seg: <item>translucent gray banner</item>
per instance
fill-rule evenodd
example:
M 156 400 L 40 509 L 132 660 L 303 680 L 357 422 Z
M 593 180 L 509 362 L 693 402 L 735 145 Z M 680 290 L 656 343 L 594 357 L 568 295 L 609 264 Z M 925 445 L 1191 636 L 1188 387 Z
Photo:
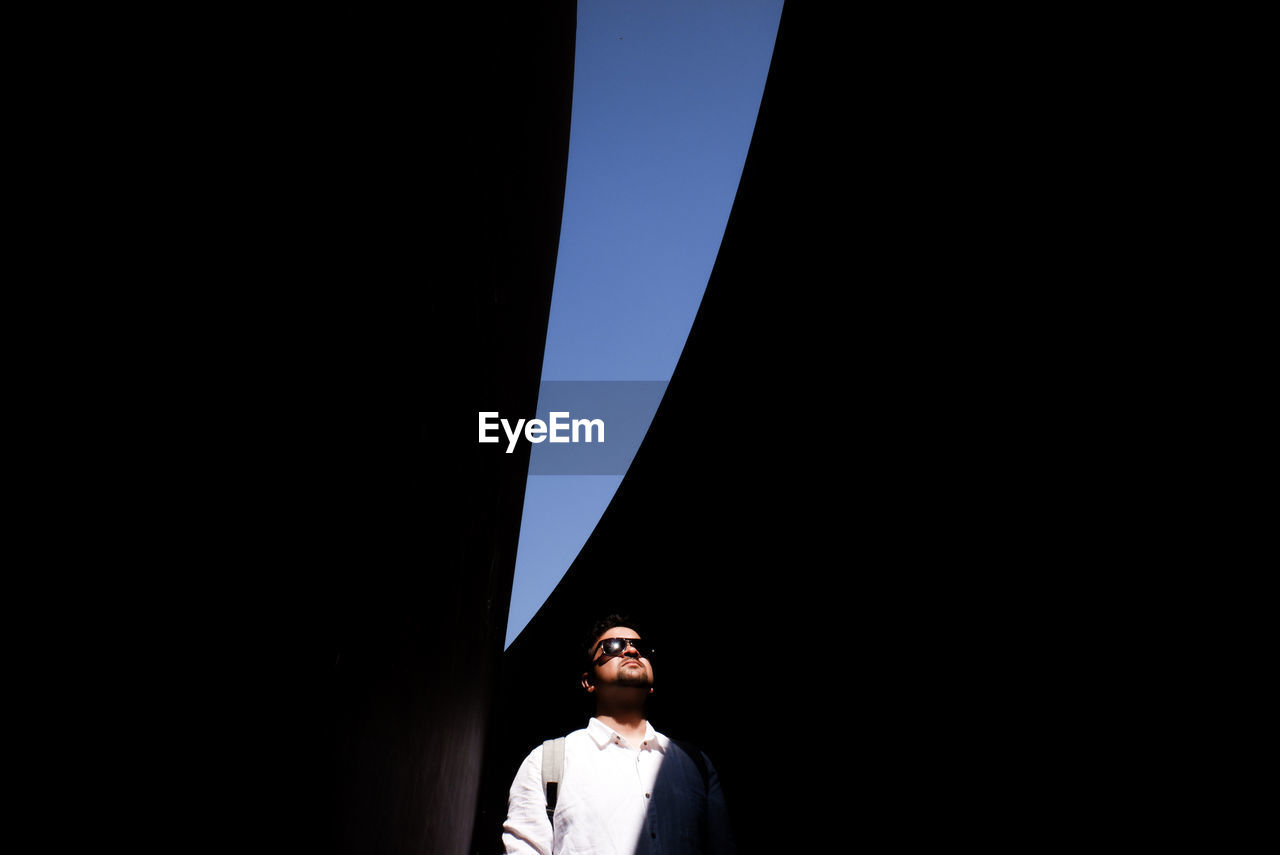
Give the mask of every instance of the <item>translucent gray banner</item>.
M 536 415 L 522 420 L 515 414 L 484 412 L 478 414 L 478 440 L 493 445 L 495 453 L 505 453 L 523 443 L 531 445 L 529 475 L 624 475 L 645 434 L 667 387 L 666 381 L 546 381 L 541 384 Z

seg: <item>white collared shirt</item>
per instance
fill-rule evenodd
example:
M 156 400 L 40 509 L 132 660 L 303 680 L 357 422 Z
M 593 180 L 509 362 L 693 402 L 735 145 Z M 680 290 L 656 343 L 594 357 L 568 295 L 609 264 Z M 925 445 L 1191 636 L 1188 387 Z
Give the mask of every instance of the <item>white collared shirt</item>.
M 534 749 L 523 762 L 511 786 L 503 838 L 507 855 L 719 855 L 733 852 L 723 797 L 714 768 L 707 762 L 709 777 L 706 787 L 694 761 L 649 723 L 638 747 L 594 717 L 585 728 L 571 733 L 566 737 L 563 778 L 560 784 L 553 825 L 548 819 L 542 780 L 542 745 Z

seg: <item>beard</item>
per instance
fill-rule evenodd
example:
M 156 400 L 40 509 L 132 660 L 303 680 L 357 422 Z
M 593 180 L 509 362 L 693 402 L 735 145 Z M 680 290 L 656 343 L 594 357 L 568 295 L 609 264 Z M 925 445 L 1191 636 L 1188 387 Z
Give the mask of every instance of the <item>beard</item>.
M 621 686 L 647 688 L 653 683 L 646 668 L 642 665 L 632 666 L 626 665 L 620 666 L 617 674 L 616 685 Z

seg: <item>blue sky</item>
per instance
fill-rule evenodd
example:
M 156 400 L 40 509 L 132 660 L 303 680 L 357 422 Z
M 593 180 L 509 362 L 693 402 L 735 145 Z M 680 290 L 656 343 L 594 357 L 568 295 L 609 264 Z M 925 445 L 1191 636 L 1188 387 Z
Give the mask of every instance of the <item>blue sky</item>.
M 560 244 L 542 373 L 543 380 L 669 380 L 679 357 L 714 263 L 751 137 L 782 8 L 781 0 L 579 0 L 571 136 Z M 509 647 L 567 570 L 618 487 L 622 475 L 530 475 L 527 484 L 506 642 Z

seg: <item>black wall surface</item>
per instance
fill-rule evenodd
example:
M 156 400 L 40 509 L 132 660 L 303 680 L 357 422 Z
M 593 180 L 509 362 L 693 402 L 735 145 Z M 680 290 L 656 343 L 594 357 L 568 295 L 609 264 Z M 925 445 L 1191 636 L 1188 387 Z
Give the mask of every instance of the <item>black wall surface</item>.
M 569 3 L 479 4 L 399 15 L 346 12 L 220 20 L 199 88 L 184 74 L 152 108 L 165 118 L 169 170 L 151 164 L 157 186 L 182 199 L 181 207 L 159 207 L 147 237 L 147 259 L 167 268 L 168 299 L 151 305 L 166 344 L 145 353 L 147 393 L 165 404 L 164 419 L 146 440 L 161 472 L 141 517 L 169 582 L 150 614 L 163 624 L 155 631 L 130 622 L 144 656 L 141 680 L 159 697 L 129 716 L 139 738 L 111 735 L 129 769 L 143 740 L 158 746 L 158 770 L 142 775 L 150 793 L 120 814 L 130 839 L 153 838 L 165 849 L 439 855 L 465 852 L 471 840 L 486 729 L 505 627 L 527 464 L 527 447 L 512 455 L 482 456 L 475 441 L 477 411 L 533 414 L 556 260 L 568 149 L 576 12 Z
M 359 364 L 378 379 L 354 378 L 350 393 L 361 405 L 356 435 L 378 449 L 349 476 L 348 499 L 332 521 L 355 536 L 350 563 L 333 570 L 334 683 L 338 850 L 347 853 L 463 853 L 470 843 L 489 708 L 505 626 L 524 491 L 528 454 L 486 455 L 474 444 L 475 412 L 527 413 L 535 407 L 559 235 L 572 97 L 575 9 L 571 3 L 500 6 L 466 17 L 467 30 L 434 30 L 438 43 L 460 38 L 414 104 L 423 113 L 424 179 L 407 202 L 420 236 L 405 229 L 406 247 L 423 246 L 424 256 L 404 272 L 415 299 L 378 304 L 362 343 L 392 351 Z M 421 326 L 399 317 L 384 326 L 384 315 L 419 314 Z M 405 336 L 402 342 L 381 341 L 388 327 Z M 435 302 L 452 292 L 465 300 Z

